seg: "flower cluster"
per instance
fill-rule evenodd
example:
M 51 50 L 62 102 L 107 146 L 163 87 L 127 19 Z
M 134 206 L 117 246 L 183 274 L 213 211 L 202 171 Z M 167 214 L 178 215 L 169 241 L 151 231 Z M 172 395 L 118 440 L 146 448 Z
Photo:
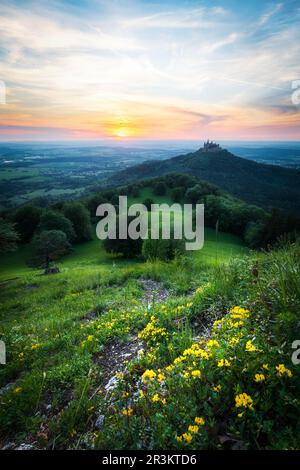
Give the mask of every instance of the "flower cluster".
M 235 407 L 238 408 L 242 407 L 248 409 L 253 410 L 253 401 L 251 397 L 251 396 L 246 393 L 242 393 L 235 396 Z
M 162 337 L 166 337 L 167 335 L 167 331 L 165 328 L 156 326 L 157 322 L 157 319 L 152 314 L 151 319 L 151 320 L 146 326 L 139 334 L 139 338 L 149 344 L 156 344 L 160 341 Z
M 187 444 L 191 443 L 194 434 L 197 434 L 199 431 L 199 426 L 203 426 L 205 425 L 205 421 L 203 417 L 195 417 L 194 422 L 196 424 L 192 424 L 188 426 L 188 432 L 183 433 L 182 435 L 176 436 L 176 441 L 180 443 L 187 443 Z
M 276 366 L 276 370 L 279 376 L 283 376 L 285 375 L 289 377 L 292 377 L 292 372 L 287 368 L 286 368 L 284 364 L 280 364 Z

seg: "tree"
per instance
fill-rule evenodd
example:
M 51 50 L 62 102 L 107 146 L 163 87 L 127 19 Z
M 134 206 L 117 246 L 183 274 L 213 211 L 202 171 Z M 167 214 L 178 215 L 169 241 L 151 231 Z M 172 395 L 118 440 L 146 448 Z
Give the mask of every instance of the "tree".
M 145 205 L 148 210 L 151 210 L 151 205 L 155 203 L 154 202 L 151 198 L 148 198 L 146 199 L 141 203 Z
M 2 219 L 0 219 L 0 251 L 1 253 L 5 253 L 11 251 L 15 251 L 17 247 L 17 241 L 19 240 L 19 236 L 15 230 L 14 228 L 14 224 L 13 224 Z
M 71 222 L 73 226 L 75 233 L 75 241 L 78 243 L 92 239 L 92 230 L 89 213 L 87 209 L 79 202 L 75 202 L 73 203 L 69 203 L 64 206 L 64 214 Z
M 154 194 L 161 196 L 166 194 L 166 190 L 167 188 L 164 182 L 162 181 L 158 181 L 154 186 L 153 190 Z
M 184 197 L 185 192 L 185 188 L 183 187 L 174 187 L 174 188 L 171 193 L 171 198 L 176 202 L 181 202 Z
M 109 201 L 100 193 L 98 193 L 88 199 L 87 204 L 86 204 L 89 211 L 92 219 L 96 217 L 96 213 L 97 207 L 101 204 L 106 203 Z
M 188 189 L 187 190 L 185 196 L 187 200 L 194 204 L 198 202 L 203 196 L 210 194 L 213 192 L 213 187 L 208 183 L 202 182 L 204 183 L 194 185 L 194 186 Z
M 115 239 L 106 238 L 103 242 L 104 249 L 109 253 L 120 254 L 124 257 L 129 258 L 133 258 L 138 256 L 141 254 L 143 241 L 141 238 L 135 240 L 128 237 L 127 239 L 120 239 L 117 232 Z M 116 226 L 118 232 L 119 224 L 119 219 L 117 215 Z M 133 217 L 128 217 L 128 224 L 136 218 Z
M 40 221 L 40 216 L 41 210 L 35 206 L 31 205 L 27 205 L 20 208 L 16 211 L 14 215 L 13 220 L 16 224 L 15 228 L 20 235 L 20 241 L 24 243 L 28 243 L 31 239 Z
M 35 235 L 32 240 L 32 257 L 31 264 L 35 266 L 44 267 L 47 269 L 49 267 L 50 263 L 60 258 L 69 252 L 71 247 L 66 235 L 63 231 L 57 230 L 45 230 Z
M 145 259 L 150 260 L 161 259 L 159 260 L 167 261 L 175 258 L 176 255 L 181 255 L 184 251 L 184 241 L 180 239 L 175 239 L 173 238 L 165 240 L 166 239 L 153 239 L 149 238 L 144 240 L 142 248 L 142 254 Z
M 65 233 L 69 241 L 73 241 L 76 237 L 72 222 L 61 213 L 51 210 L 47 210 L 42 213 L 40 220 L 40 223 L 38 227 L 38 231 L 53 230 L 59 230 Z

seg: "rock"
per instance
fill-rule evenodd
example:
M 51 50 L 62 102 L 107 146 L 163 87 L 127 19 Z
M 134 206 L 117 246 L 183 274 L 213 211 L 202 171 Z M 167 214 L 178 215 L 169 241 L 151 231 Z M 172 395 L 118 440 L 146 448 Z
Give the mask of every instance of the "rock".
M 105 416 L 103 415 L 99 415 L 95 423 L 95 428 L 99 430 L 102 430 L 104 425 Z
M 33 450 L 36 448 L 31 444 L 29 444 L 24 443 L 20 444 L 17 448 L 16 446 L 15 450 L 23 450 L 21 451 L 28 450 Z
M 10 390 L 15 384 L 14 381 L 13 383 L 9 383 L 0 389 L 0 396 L 4 394 Z
M 117 387 L 118 380 L 116 376 L 112 376 L 106 385 L 105 388 L 106 393 L 110 392 L 112 390 Z
M 8 442 L 8 443 L 4 445 L 1 449 L 2 450 L 11 450 L 15 448 L 15 443 L 13 442 Z

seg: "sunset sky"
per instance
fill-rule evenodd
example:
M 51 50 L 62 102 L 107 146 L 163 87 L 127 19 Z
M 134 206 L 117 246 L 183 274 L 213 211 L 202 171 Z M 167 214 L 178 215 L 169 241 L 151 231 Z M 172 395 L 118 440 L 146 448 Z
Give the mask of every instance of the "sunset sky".
M 0 77 L 6 88 L 6 104 L 0 104 L 0 140 L 119 139 L 200 139 L 209 138 L 216 140 L 300 140 L 300 105 L 292 103 L 292 81 L 300 79 L 300 2 L 291 0 L 279 2 L 230 0 L 226 1 L 125 1 L 119 0 L 59 1 L 0 1 Z

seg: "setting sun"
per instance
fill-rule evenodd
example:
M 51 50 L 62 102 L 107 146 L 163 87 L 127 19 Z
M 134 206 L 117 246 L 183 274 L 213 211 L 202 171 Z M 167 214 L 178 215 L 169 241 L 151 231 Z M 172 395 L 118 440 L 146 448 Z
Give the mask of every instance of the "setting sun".
M 118 137 L 128 137 L 129 133 L 128 135 L 128 129 L 126 128 L 118 128 L 117 130 L 116 128 L 115 135 Z

